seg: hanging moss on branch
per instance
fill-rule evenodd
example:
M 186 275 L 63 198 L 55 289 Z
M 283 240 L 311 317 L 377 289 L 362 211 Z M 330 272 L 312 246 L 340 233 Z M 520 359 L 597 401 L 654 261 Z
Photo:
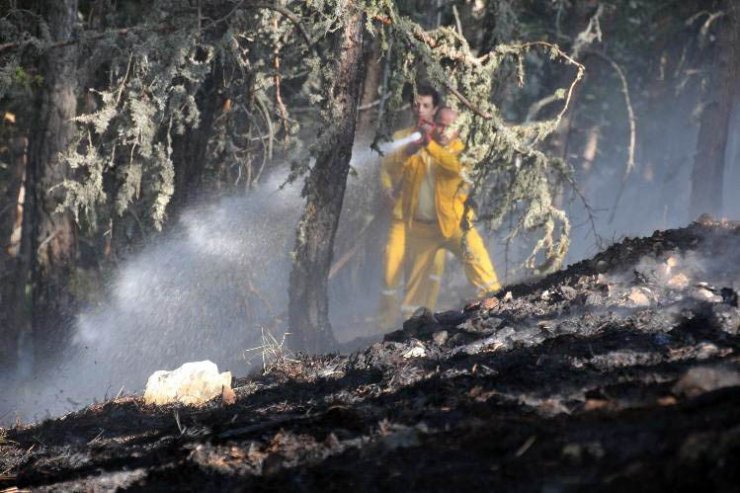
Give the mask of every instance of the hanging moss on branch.
M 477 56 L 471 49 L 466 39 L 453 29 L 444 27 L 425 32 L 418 24 L 398 15 L 396 10 L 391 5 L 379 19 L 385 27 L 386 47 L 391 47 L 393 63 L 392 75 L 389 85 L 389 104 L 402 105 L 404 85 L 425 77 L 439 88 L 449 93 L 448 104 L 462 111 L 456 124 L 466 142 L 463 158 L 472 170 L 471 179 L 479 206 L 479 218 L 493 228 L 498 228 L 509 214 L 516 217 L 515 226 L 509 234 L 513 237 L 525 231 L 539 231 L 540 235 L 526 264 L 540 274 L 558 269 L 566 253 L 570 239 L 570 223 L 564 211 L 556 206 L 553 200 L 560 182 L 572 182 L 570 167 L 564 161 L 548 156 L 539 149 L 539 144 L 556 129 L 567 108 L 577 84 L 583 77 L 585 68 L 554 44 L 537 42 L 498 45 L 485 55 Z M 558 89 L 551 98 L 562 101 L 562 108 L 553 118 L 522 124 L 506 123 L 491 98 L 497 78 L 497 72 L 505 61 L 515 62 L 520 87 L 525 83 L 525 57 L 544 54 L 552 63 L 563 62 L 575 70 L 570 86 Z M 538 266 L 536 258 L 544 251 L 544 261 Z
M 63 207 L 71 209 L 78 221 L 93 228 L 108 224 L 110 218 L 130 212 L 149 230 L 160 230 L 167 217 L 168 206 L 175 191 L 177 164 L 173 162 L 173 139 L 195 129 L 207 138 L 205 162 L 197 164 L 205 170 L 204 185 L 212 189 L 238 185 L 249 186 L 260 177 L 268 159 L 272 157 L 278 135 L 287 146 L 298 131 L 297 123 L 291 119 L 280 98 L 279 81 L 292 80 L 303 67 L 294 62 L 304 56 L 309 47 L 301 38 L 289 44 L 290 34 L 297 29 L 306 37 L 297 17 L 287 9 L 254 2 L 204 2 L 201 9 L 184 9 L 177 2 L 157 1 L 152 4 L 136 25 L 102 33 L 88 32 L 80 41 L 90 53 L 90 59 L 100 59 L 108 78 L 108 85 L 89 88 L 87 111 L 77 117 L 79 136 L 65 154 L 65 160 L 76 172 L 75 177 L 62 184 L 67 193 Z M 203 98 L 219 98 L 217 114 L 208 128 L 201 128 Z M 287 59 L 277 76 L 271 59 L 277 54 Z
M 78 170 L 74 180 L 66 182 L 66 206 L 91 224 L 108 222 L 107 216 L 133 209 L 155 229 L 161 229 L 175 184 L 176 163 L 172 161 L 172 138 L 200 125 L 201 109 L 197 95 L 208 77 L 216 73 L 219 94 L 226 100 L 209 131 L 207 170 L 214 170 L 214 179 L 249 183 L 260 174 L 276 143 L 301 148 L 299 122 L 291 114 L 296 107 L 306 103 L 325 125 L 340 120 L 325 102 L 333 76 L 330 50 L 325 46 L 327 35 L 341 29 L 353 12 L 362 11 L 369 35 L 379 38 L 390 63 L 386 107 L 403 107 L 403 87 L 424 77 L 449 94 L 449 104 L 461 110 L 458 123 L 467 145 L 464 157 L 470 167 L 481 220 L 496 229 L 506 217 L 516 217 L 512 235 L 535 230 L 541 234 L 529 260 L 530 267 L 543 251 L 546 271 L 557 267 L 568 249 L 570 224 L 564 212 L 554 204 L 557 184 L 571 180 L 571 170 L 563 161 L 546 156 L 538 147 L 556 128 L 585 69 L 556 46 L 545 42 L 498 44 L 480 57 L 457 30 L 445 27 L 428 31 L 398 13 L 396 2 L 389 0 L 311 0 L 281 4 L 262 2 L 207 2 L 186 8 L 181 2 L 153 1 L 138 23 L 114 27 L 109 33 L 88 31 L 80 39 L 94 60 L 105 60 L 108 85 L 89 90 L 95 106 L 77 118 L 80 136 L 66 154 L 67 163 Z M 539 57 L 573 68 L 571 85 L 558 89 L 550 99 L 562 101 L 562 109 L 551 119 L 517 124 L 505 121 L 492 98 L 502 66 L 514 66 L 520 86 L 525 83 L 525 59 Z M 311 168 L 306 157 L 294 166 L 294 179 Z M 322 131 L 312 148 L 321 149 L 332 132 Z M 291 94 L 285 87 L 293 80 Z

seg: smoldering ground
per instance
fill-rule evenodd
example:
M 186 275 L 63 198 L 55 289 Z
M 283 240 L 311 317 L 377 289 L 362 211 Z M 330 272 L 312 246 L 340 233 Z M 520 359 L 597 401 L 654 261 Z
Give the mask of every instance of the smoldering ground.
M 38 426 L 8 430 L 6 444 L 0 444 L 0 470 L 12 471 L 0 484 L 45 491 L 114 488 L 153 491 L 218 491 L 247 488 L 251 490 L 332 489 L 420 491 L 486 489 L 513 491 L 623 491 L 635 487 L 641 491 L 736 491 L 738 465 L 740 381 L 740 316 L 735 289 L 725 284 L 739 278 L 740 223 L 705 222 L 620 242 L 594 256 L 530 285 L 510 285 L 510 294 L 489 298 L 460 310 L 436 314 L 418 313 L 378 343 L 348 355 L 311 356 L 276 362 L 271 372 L 235 381 L 236 403 L 216 399 L 199 408 L 145 405 L 139 397 L 131 396 L 100 404 Z

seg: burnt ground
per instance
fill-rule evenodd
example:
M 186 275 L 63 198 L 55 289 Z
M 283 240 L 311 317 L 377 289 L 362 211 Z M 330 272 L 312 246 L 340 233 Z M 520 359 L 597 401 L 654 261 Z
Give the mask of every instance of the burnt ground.
M 420 491 L 490 490 L 559 492 L 582 491 L 737 491 L 740 475 L 740 315 L 736 290 L 740 282 L 740 224 L 709 221 L 639 239 L 628 239 L 587 260 L 533 284 L 514 286 L 507 292 L 457 311 L 434 314 L 420 312 L 380 343 L 346 356 L 292 357 L 279 353 L 265 373 L 235 381 L 236 403 L 229 405 L 217 398 L 202 408 L 145 406 L 140 396 L 126 396 L 32 426 L 0 430 L 0 490 L 65 491 L 349 491 L 403 490 Z

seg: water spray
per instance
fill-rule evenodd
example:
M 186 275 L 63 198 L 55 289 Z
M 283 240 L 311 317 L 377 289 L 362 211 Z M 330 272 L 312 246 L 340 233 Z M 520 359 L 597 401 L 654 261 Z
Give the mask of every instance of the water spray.
M 187 362 L 208 359 L 237 375 L 247 374 L 253 361 L 245 356 L 244 350 L 260 346 L 261 328 L 270 328 L 278 338 L 283 330 L 279 315 L 288 302 L 287 295 L 295 228 L 304 204 L 301 180 L 287 184 L 288 168 L 283 166 L 263 178 L 261 185 L 247 194 L 223 197 L 186 210 L 170 231 L 121 264 L 108 282 L 105 294 L 97 304 L 88 307 L 77 315 L 72 341 L 52 373 L 30 376 L 30 369 L 18 375 L 0 375 L 0 387 L 13 390 L 6 392 L 8 399 L 0 398 L 0 425 L 7 425 L 16 414 L 26 422 L 69 412 L 93 401 L 108 398 L 122 390 L 139 393 L 151 372 L 164 369 L 171 370 Z M 350 217 L 346 211 L 360 206 L 357 199 L 368 194 L 376 180 L 379 157 L 374 150 L 353 149 L 352 166 L 358 170 L 348 181 L 346 194 L 355 200 L 345 201 L 343 217 Z M 351 301 L 340 283 L 331 293 L 335 327 L 350 326 L 340 321 L 358 313 L 370 313 L 374 308 L 374 297 Z M 368 293 L 378 287 L 368 280 Z M 351 337 L 347 334 L 336 332 L 339 340 Z
M 391 153 L 396 151 L 401 148 L 402 148 L 411 143 L 420 140 L 422 136 L 421 132 L 416 131 L 411 134 L 407 136 L 397 140 L 390 142 L 384 144 L 380 146 L 380 150 L 384 153 Z

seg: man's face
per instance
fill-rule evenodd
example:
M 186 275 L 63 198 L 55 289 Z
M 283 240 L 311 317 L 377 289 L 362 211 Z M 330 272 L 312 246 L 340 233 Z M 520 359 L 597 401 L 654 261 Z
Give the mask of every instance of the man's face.
M 451 128 L 457 117 L 456 112 L 450 109 L 444 108 L 437 113 L 437 116 L 435 122 L 435 127 L 433 137 L 440 145 L 448 145 L 453 139 L 457 137 L 457 131 Z
M 414 101 L 414 107 L 413 105 L 414 114 L 417 120 L 433 121 L 435 112 L 437 108 L 434 105 L 432 95 L 417 95 Z

